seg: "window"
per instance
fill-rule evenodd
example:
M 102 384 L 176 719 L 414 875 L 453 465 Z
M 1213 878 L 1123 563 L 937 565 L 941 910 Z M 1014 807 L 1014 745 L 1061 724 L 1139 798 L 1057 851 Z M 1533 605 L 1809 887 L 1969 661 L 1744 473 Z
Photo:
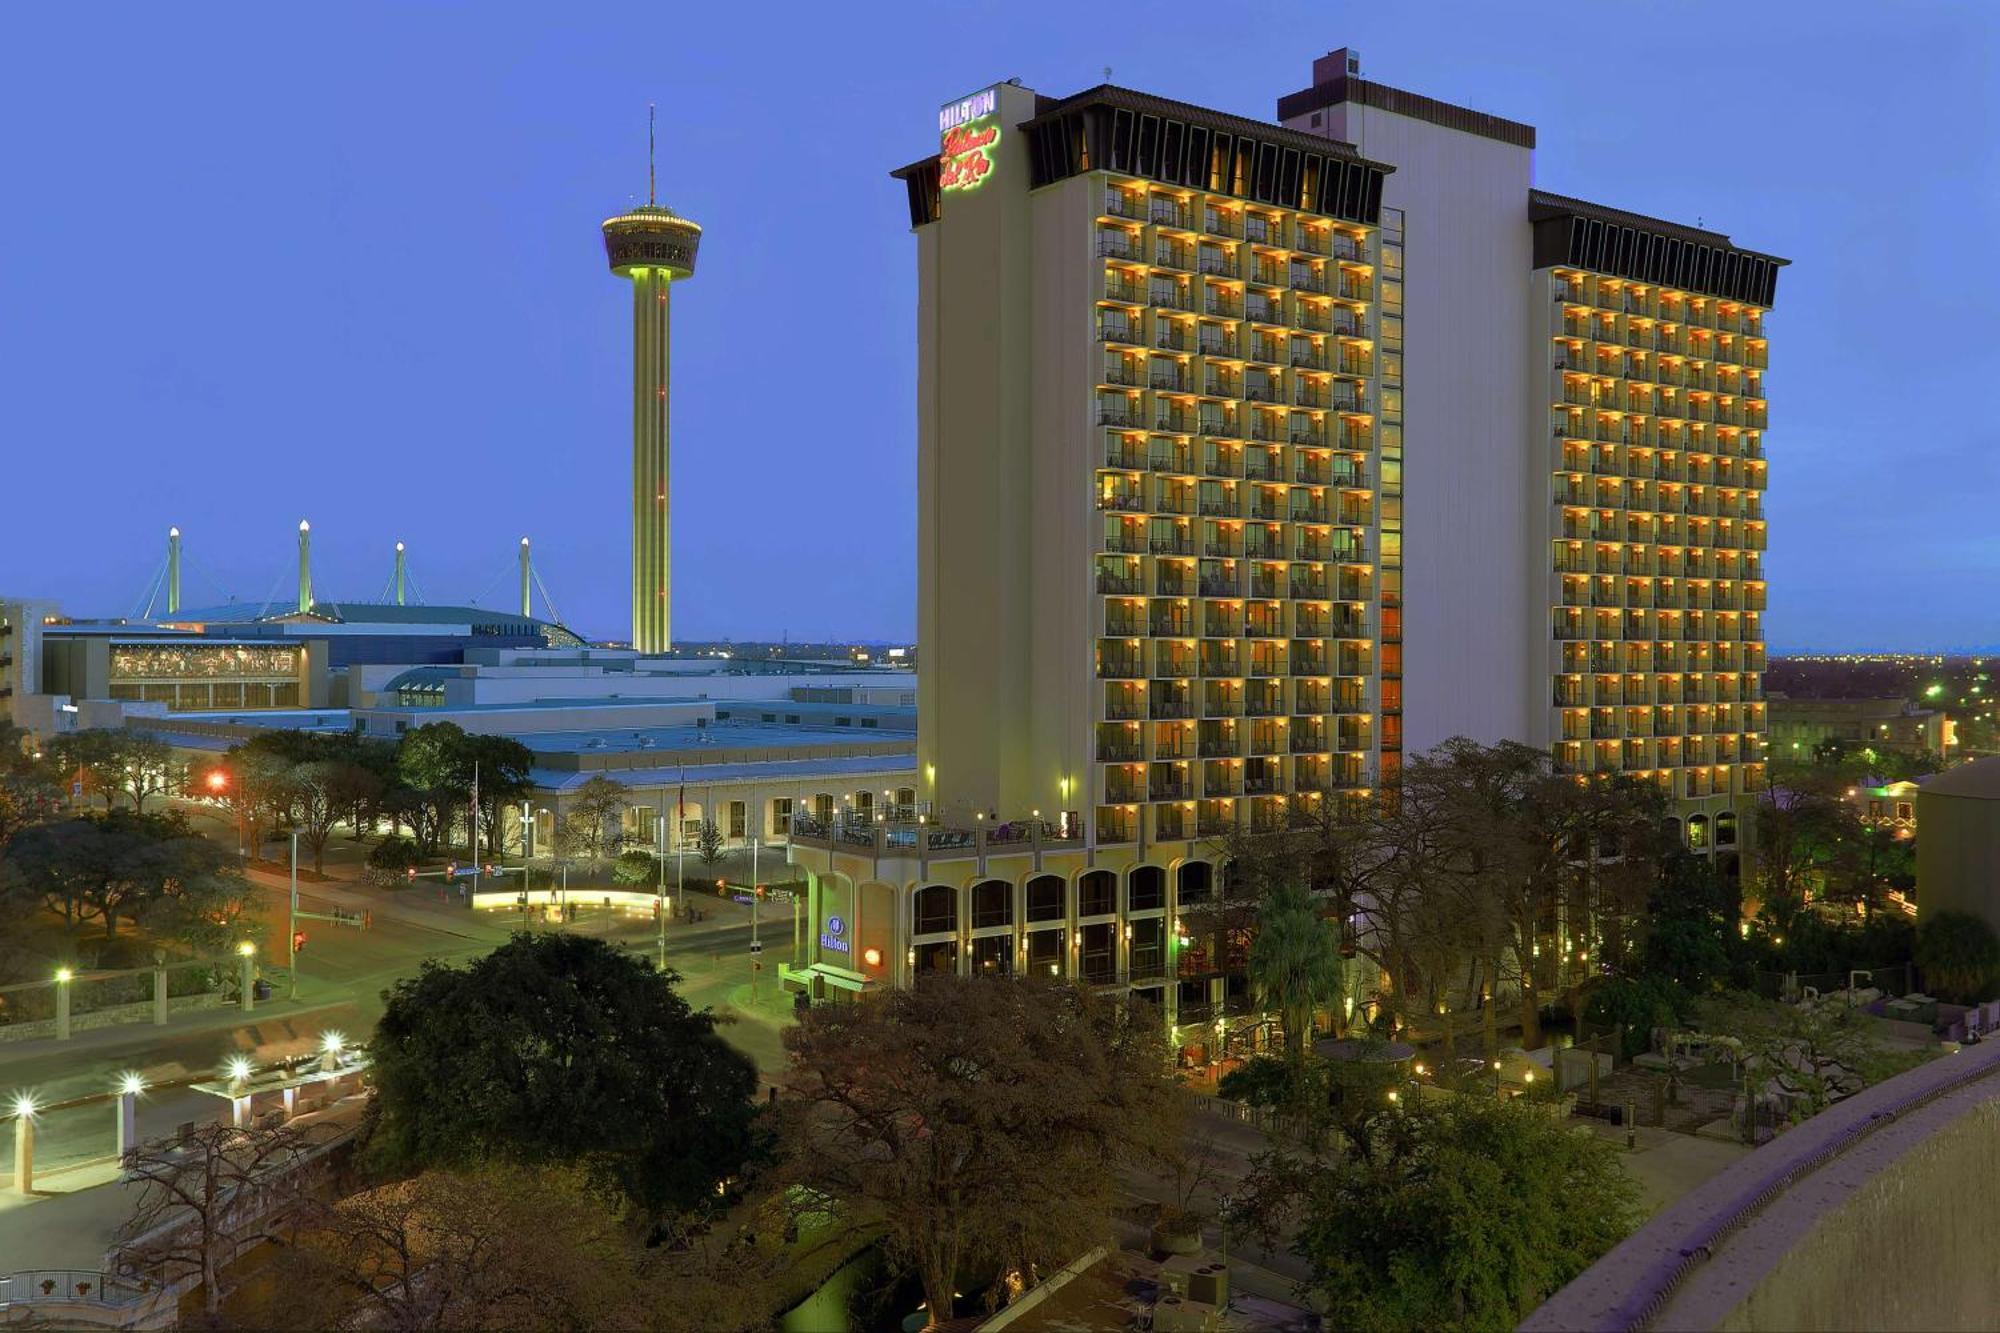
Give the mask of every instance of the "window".
M 1187 863 L 1180 868 L 1177 901 L 1183 906 L 1207 902 L 1211 895 L 1211 868 L 1205 861 Z
M 1160 909 L 1164 907 L 1165 887 L 1165 873 L 1163 869 L 1153 866 L 1140 866 L 1130 873 L 1128 891 L 1128 910 L 1135 911 Z
M 851 717 L 836 717 L 835 721 L 835 725 L 844 727 L 853 725 Z
M 1012 885 L 1000 880 L 989 880 L 975 885 L 972 890 L 972 927 L 976 929 L 1011 925 L 1013 917 Z
M 1051 875 L 1043 875 L 1030 880 L 1026 887 L 1026 921 L 1033 922 L 1062 920 L 1065 914 L 1065 885 L 1061 878 Z
M 971 960 L 973 974 L 985 976 L 1008 976 L 1012 971 L 1013 943 L 1011 935 L 980 937 L 972 942 Z
M 740 840 L 747 836 L 747 810 L 746 803 L 742 801 L 730 801 L 728 808 L 728 837 Z
M 798 724 L 801 720 L 800 715 L 794 714 L 787 714 L 784 721 L 788 724 Z
M 1029 931 L 1026 937 L 1027 971 L 1035 974 L 1060 975 L 1065 932 L 1060 929 Z
M 1116 878 L 1112 872 L 1104 870 L 1087 872 L 1078 882 L 1079 905 L 1079 916 L 1095 916 L 1110 915 L 1116 912 Z
M 936 885 L 919 890 L 913 897 L 913 933 L 920 934 L 946 932 L 956 929 L 956 890 L 948 886 Z
M 878 725 L 878 720 L 874 718 L 862 718 L 859 725 L 864 728 L 876 728 Z
M 770 830 L 773 835 L 789 835 L 791 828 L 793 801 L 789 798 L 778 798 L 771 801 L 771 811 Z
M 777 719 L 776 713 L 765 713 L 761 715 L 761 721 L 765 723 L 775 723 Z
M 834 814 L 834 799 L 831 794 L 821 793 L 814 796 L 814 814 L 817 821 L 824 825 L 832 822 Z

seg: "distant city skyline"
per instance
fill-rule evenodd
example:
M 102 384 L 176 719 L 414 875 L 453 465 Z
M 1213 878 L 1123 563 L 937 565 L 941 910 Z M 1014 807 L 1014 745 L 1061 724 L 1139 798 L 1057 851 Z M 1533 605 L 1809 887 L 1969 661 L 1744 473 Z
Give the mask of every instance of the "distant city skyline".
M 574 19 L 525 8 L 376 12 L 366 24 L 276 12 L 250 26 L 226 17 L 132 10 L 110 28 L 58 10 L 17 15 L 18 50 L 43 53 L 2 79 L 16 206 L 0 216 L 5 522 L 0 522 L 0 592 L 54 597 L 76 615 L 137 611 L 176 525 L 187 543 L 183 603 L 287 601 L 299 520 L 313 523 L 315 588 L 325 600 L 378 600 L 400 539 L 427 600 L 514 608 L 514 556 L 523 533 L 567 623 L 590 638 L 629 632 L 630 297 L 604 278 L 598 223 L 646 195 L 646 104 L 660 105 L 660 199 L 704 224 L 703 279 L 675 297 L 674 626 L 684 638 L 912 642 L 915 634 L 915 273 L 902 189 L 886 172 L 934 146 L 937 106 L 1009 75 L 1056 95 L 1102 81 L 1163 88 L 1264 121 L 1327 49 L 1357 46 L 1378 78 L 1541 127 L 1540 185 L 1738 234 L 1793 260 L 1772 325 L 1771 651 L 1986 649 L 2000 641 L 2000 543 L 1989 516 L 2000 484 L 2000 430 L 1975 407 L 1997 364 L 1982 320 L 1997 283 L 1976 257 L 2000 221 L 2000 174 L 1988 136 L 1937 130 L 1991 124 L 1994 19 L 1981 5 L 1873 6 L 1692 4 L 1669 23 L 1640 7 L 1592 16 L 1590 44 L 1551 42 L 1544 26 L 1484 5 L 1351 12 L 1278 5 L 1260 24 L 1187 38 L 1193 6 L 1079 44 L 1069 10 L 1040 4 L 914 8 L 865 26 L 802 10 L 773 34 L 703 10 L 676 16 L 669 44 L 606 40 L 659 19 L 640 7 Z M 1858 86 L 1921 89 L 1862 103 Z M 319 53 L 306 65 L 277 55 L 304 42 Z

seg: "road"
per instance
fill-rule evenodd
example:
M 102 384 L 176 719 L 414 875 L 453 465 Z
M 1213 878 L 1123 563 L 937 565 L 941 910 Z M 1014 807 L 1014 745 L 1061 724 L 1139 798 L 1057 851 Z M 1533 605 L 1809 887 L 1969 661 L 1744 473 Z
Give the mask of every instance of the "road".
M 652 956 L 659 944 L 653 916 L 584 908 L 574 921 L 558 928 L 508 912 L 472 911 L 433 880 L 388 890 L 359 881 L 366 847 L 337 836 L 328 846 L 328 881 L 301 885 L 299 905 L 304 912 L 346 912 L 369 921 L 366 928 L 314 919 L 298 923 L 307 940 L 299 957 L 296 999 L 285 982 L 289 877 L 252 864 L 246 876 L 267 895 L 258 959 L 272 979 L 275 994 L 246 1015 L 234 1006 L 175 1016 L 167 1025 L 134 1024 L 80 1033 L 66 1044 L 48 1040 L 0 1045 L 0 1099 L 27 1091 L 40 1105 L 108 1093 L 126 1071 L 139 1072 L 152 1089 L 171 1089 L 215 1074 L 232 1054 L 263 1062 L 313 1050 L 328 1030 L 365 1041 L 381 1015 L 384 992 L 428 961 L 462 962 L 504 943 L 515 930 L 570 929 Z M 682 975 L 680 991 L 695 1007 L 713 1009 L 723 1021 L 722 1035 L 756 1060 L 767 1080 L 783 1066 L 781 1031 L 791 1010 L 778 991 L 775 961 L 786 953 L 792 926 L 786 913 L 768 913 L 758 932 L 768 948 L 762 971 L 753 971 L 749 910 L 734 902 L 702 894 L 696 898 L 706 918 L 696 924 L 672 919 L 666 929 L 667 964 Z M 50 1115 L 38 1140 L 37 1161 L 48 1166 L 109 1149 L 113 1112 L 103 1105 Z M 141 1129 L 168 1132 L 202 1106 L 159 1091 L 147 1097 Z M 235 829 L 200 806 L 203 827 L 234 847 Z M 0 1165 L 11 1169 L 12 1134 L 0 1134 Z

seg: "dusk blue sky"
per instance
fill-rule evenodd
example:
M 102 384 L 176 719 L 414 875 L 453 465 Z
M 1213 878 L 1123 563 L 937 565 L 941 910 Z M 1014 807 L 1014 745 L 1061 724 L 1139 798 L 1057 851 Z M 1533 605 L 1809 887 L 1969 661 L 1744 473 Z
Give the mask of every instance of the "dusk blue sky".
M 661 198 L 705 225 L 699 274 L 674 296 L 674 588 L 676 636 L 907 638 L 914 633 L 914 248 L 894 167 L 933 149 L 938 104 L 1006 77 L 1061 95 L 1103 79 L 1263 119 L 1331 47 L 1358 46 L 1370 78 L 1537 125 L 1541 186 L 1727 232 L 1743 245 L 1790 257 L 1772 323 L 1768 638 L 1776 651 L 2000 643 L 2000 430 L 1992 406 L 1999 189 L 1995 5 L 1654 2 L 1573 7 L 1319 3 L 543 6 L 13 6 L 0 52 L 0 591 L 57 596 L 73 614 L 130 614 L 159 564 L 169 524 L 187 534 L 189 602 L 285 592 L 300 518 L 312 520 L 320 595 L 361 600 L 381 592 L 398 538 L 428 599 L 509 604 L 515 544 L 526 533 L 565 620 L 593 636 L 627 633 L 630 299 L 605 268 L 596 224 L 645 193 L 645 105 L 659 103 Z

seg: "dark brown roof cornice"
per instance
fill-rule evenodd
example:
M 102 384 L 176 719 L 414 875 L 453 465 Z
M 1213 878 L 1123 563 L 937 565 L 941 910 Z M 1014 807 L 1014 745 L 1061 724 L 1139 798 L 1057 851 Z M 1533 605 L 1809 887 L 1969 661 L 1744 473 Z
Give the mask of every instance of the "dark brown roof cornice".
M 1344 76 L 1279 98 L 1277 106 L 1277 119 L 1284 121 L 1343 102 L 1352 102 L 1532 150 L 1536 144 L 1535 127 L 1356 77 Z
M 1563 216 L 1576 216 L 1643 229 L 1709 246 L 1734 250 L 1781 265 L 1790 265 L 1790 260 L 1763 252 L 1753 251 L 1734 243 L 1728 235 L 1648 216 L 1539 189 L 1530 191 L 1529 217 L 1532 223 Z
M 1363 157 L 1352 144 L 1258 120 L 1108 84 L 1102 84 L 1061 99 L 1040 99 L 1035 117 L 1019 125 L 1024 130 L 1088 105 L 1103 105 L 1172 118 L 1271 143 L 1370 166 L 1388 174 L 1395 166 Z

